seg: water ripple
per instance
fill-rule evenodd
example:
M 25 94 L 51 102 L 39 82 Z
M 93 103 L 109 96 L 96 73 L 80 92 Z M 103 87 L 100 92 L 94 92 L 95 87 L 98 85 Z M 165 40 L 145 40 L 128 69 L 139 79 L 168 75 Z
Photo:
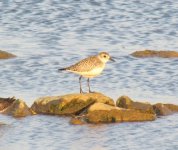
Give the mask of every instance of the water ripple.
M 34 0 L 30 1 L 22 0 L 10 0 L 5 1 L 0 1 L 0 49 L 9 51 L 19 56 L 14 59 L 0 61 L 0 89 L 1 97 L 15 96 L 24 99 L 30 106 L 35 99 L 41 96 L 52 95 L 60 95 L 79 91 L 78 76 L 68 73 L 58 73 L 57 69 L 70 65 L 85 57 L 96 54 L 100 51 L 107 51 L 116 58 L 116 63 L 109 63 L 101 76 L 91 80 L 92 90 L 102 92 L 110 96 L 116 100 L 120 95 L 127 95 L 138 100 L 148 101 L 152 103 L 160 102 L 173 103 L 178 103 L 178 83 L 177 79 L 178 73 L 178 59 L 168 59 L 154 58 L 140 59 L 129 56 L 134 50 L 149 49 L 178 50 L 178 13 L 177 9 L 178 3 L 172 0 L 166 1 L 157 1 L 151 0 L 140 1 L 136 0 L 127 2 L 123 0 L 112 0 L 108 1 L 104 0 L 95 1 L 87 0 L 84 2 L 80 0 L 76 1 L 72 0 L 61 1 L 57 0 Z M 60 149 L 112 150 L 117 149 L 127 150 L 128 149 L 152 149 L 156 150 L 167 149 L 177 149 L 177 134 L 178 128 L 176 124 L 177 120 L 177 114 L 159 119 L 154 122 L 144 123 L 128 123 L 94 126 L 96 125 L 78 126 L 69 126 L 68 119 L 55 116 L 37 116 L 29 117 L 18 120 L 8 117 L 0 116 L 0 121 L 7 123 L 0 127 L 0 135 L 1 147 L 6 150 L 20 149 L 29 150 L 34 149 L 39 150 L 47 148 L 55 150 Z M 83 86 L 87 91 L 86 82 L 83 79 Z

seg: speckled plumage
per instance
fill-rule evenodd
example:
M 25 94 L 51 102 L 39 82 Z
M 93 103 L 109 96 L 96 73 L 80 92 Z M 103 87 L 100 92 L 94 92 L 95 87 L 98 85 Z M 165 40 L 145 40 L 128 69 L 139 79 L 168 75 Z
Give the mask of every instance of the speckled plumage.
M 86 58 L 71 66 L 66 68 L 66 70 L 72 71 L 83 72 L 88 72 L 92 70 L 93 68 L 98 67 L 103 67 L 103 62 L 96 56 L 91 56 L 87 58 Z
M 71 72 L 81 75 L 80 76 L 79 80 L 80 84 L 80 93 L 82 93 L 81 84 L 81 78 L 84 77 L 88 78 L 88 82 L 89 92 L 91 92 L 90 89 L 89 82 L 89 78 L 92 78 L 101 74 L 101 73 L 105 67 L 106 62 L 110 60 L 112 60 L 113 62 L 113 60 L 108 53 L 104 52 L 102 52 L 97 55 L 93 56 L 91 56 L 80 61 L 75 64 L 65 68 L 59 69 L 59 71 L 65 70 Z

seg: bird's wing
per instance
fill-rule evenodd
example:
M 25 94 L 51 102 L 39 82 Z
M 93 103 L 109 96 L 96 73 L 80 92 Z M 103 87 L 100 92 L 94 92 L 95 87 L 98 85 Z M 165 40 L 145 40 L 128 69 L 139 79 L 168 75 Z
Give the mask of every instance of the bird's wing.
M 98 56 L 92 56 L 90 57 L 89 57 L 80 61 L 77 63 L 71 66 L 66 68 L 66 70 L 71 71 L 84 72 L 91 71 L 93 68 L 98 66 L 99 67 L 103 65 L 101 61 L 96 57 Z

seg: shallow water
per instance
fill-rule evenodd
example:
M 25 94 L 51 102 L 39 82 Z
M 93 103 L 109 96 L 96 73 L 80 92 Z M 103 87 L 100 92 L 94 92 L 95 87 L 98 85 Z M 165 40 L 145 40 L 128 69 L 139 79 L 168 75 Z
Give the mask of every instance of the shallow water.
M 128 54 L 136 50 L 148 49 L 165 50 L 174 50 L 178 51 L 178 10 L 177 12 L 178 3 L 172 0 L 168 1 L 160 1 L 146 0 L 143 2 L 135 0 L 129 2 L 113 0 L 108 1 L 102 0 L 96 1 L 86 0 L 88 1 L 72 0 L 63 1 L 57 0 L 0 0 L 0 49 L 8 51 L 17 55 L 18 57 L 14 59 L 0 61 L 0 97 L 7 97 L 14 96 L 25 100 L 30 106 L 35 99 L 41 96 L 52 95 L 62 95 L 68 93 L 72 93 L 79 92 L 78 76 L 68 73 L 58 73 L 57 69 L 74 63 L 81 59 L 91 55 L 96 54 L 101 51 L 106 51 L 116 58 L 116 62 L 108 64 L 102 75 L 91 80 L 92 90 L 101 92 L 115 99 L 122 95 L 127 95 L 136 100 L 148 101 L 152 103 L 161 102 L 178 104 L 178 83 L 177 79 L 178 73 L 178 59 L 168 59 L 154 58 L 142 59 L 134 58 Z M 96 126 L 92 125 L 82 126 L 71 126 L 68 122 L 68 118 L 55 117 L 49 116 L 36 116 L 19 119 L 15 119 L 5 116 L 0 116 L 0 121 L 7 124 L 0 126 L 0 141 L 2 150 L 13 150 L 23 148 L 24 150 L 34 149 L 39 150 L 47 148 L 50 149 L 90 149 L 94 150 L 127 149 L 153 149 L 157 150 L 166 149 L 178 149 L 177 141 L 178 135 L 177 115 L 164 117 L 153 122 L 113 124 Z M 83 85 L 86 91 L 86 81 L 83 81 Z

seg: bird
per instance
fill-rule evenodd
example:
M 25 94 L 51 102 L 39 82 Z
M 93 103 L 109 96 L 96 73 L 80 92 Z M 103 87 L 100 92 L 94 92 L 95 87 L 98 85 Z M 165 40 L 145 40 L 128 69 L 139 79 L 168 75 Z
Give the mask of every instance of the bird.
M 89 93 L 95 93 L 91 91 L 90 84 L 90 79 L 100 75 L 104 69 L 105 67 L 105 65 L 109 60 L 114 62 L 115 60 L 108 54 L 110 53 L 105 52 L 101 52 L 96 55 L 92 56 L 90 56 L 76 63 L 75 64 L 68 67 L 58 69 L 59 73 L 61 71 L 66 71 L 74 73 L 80 75 L 79 80 L 80 89 L 80 93 L 84 93 L 82 89 L 82 86 L 81 81 L 82 77 L 87 78 L 87 83 L 89 91 Z

